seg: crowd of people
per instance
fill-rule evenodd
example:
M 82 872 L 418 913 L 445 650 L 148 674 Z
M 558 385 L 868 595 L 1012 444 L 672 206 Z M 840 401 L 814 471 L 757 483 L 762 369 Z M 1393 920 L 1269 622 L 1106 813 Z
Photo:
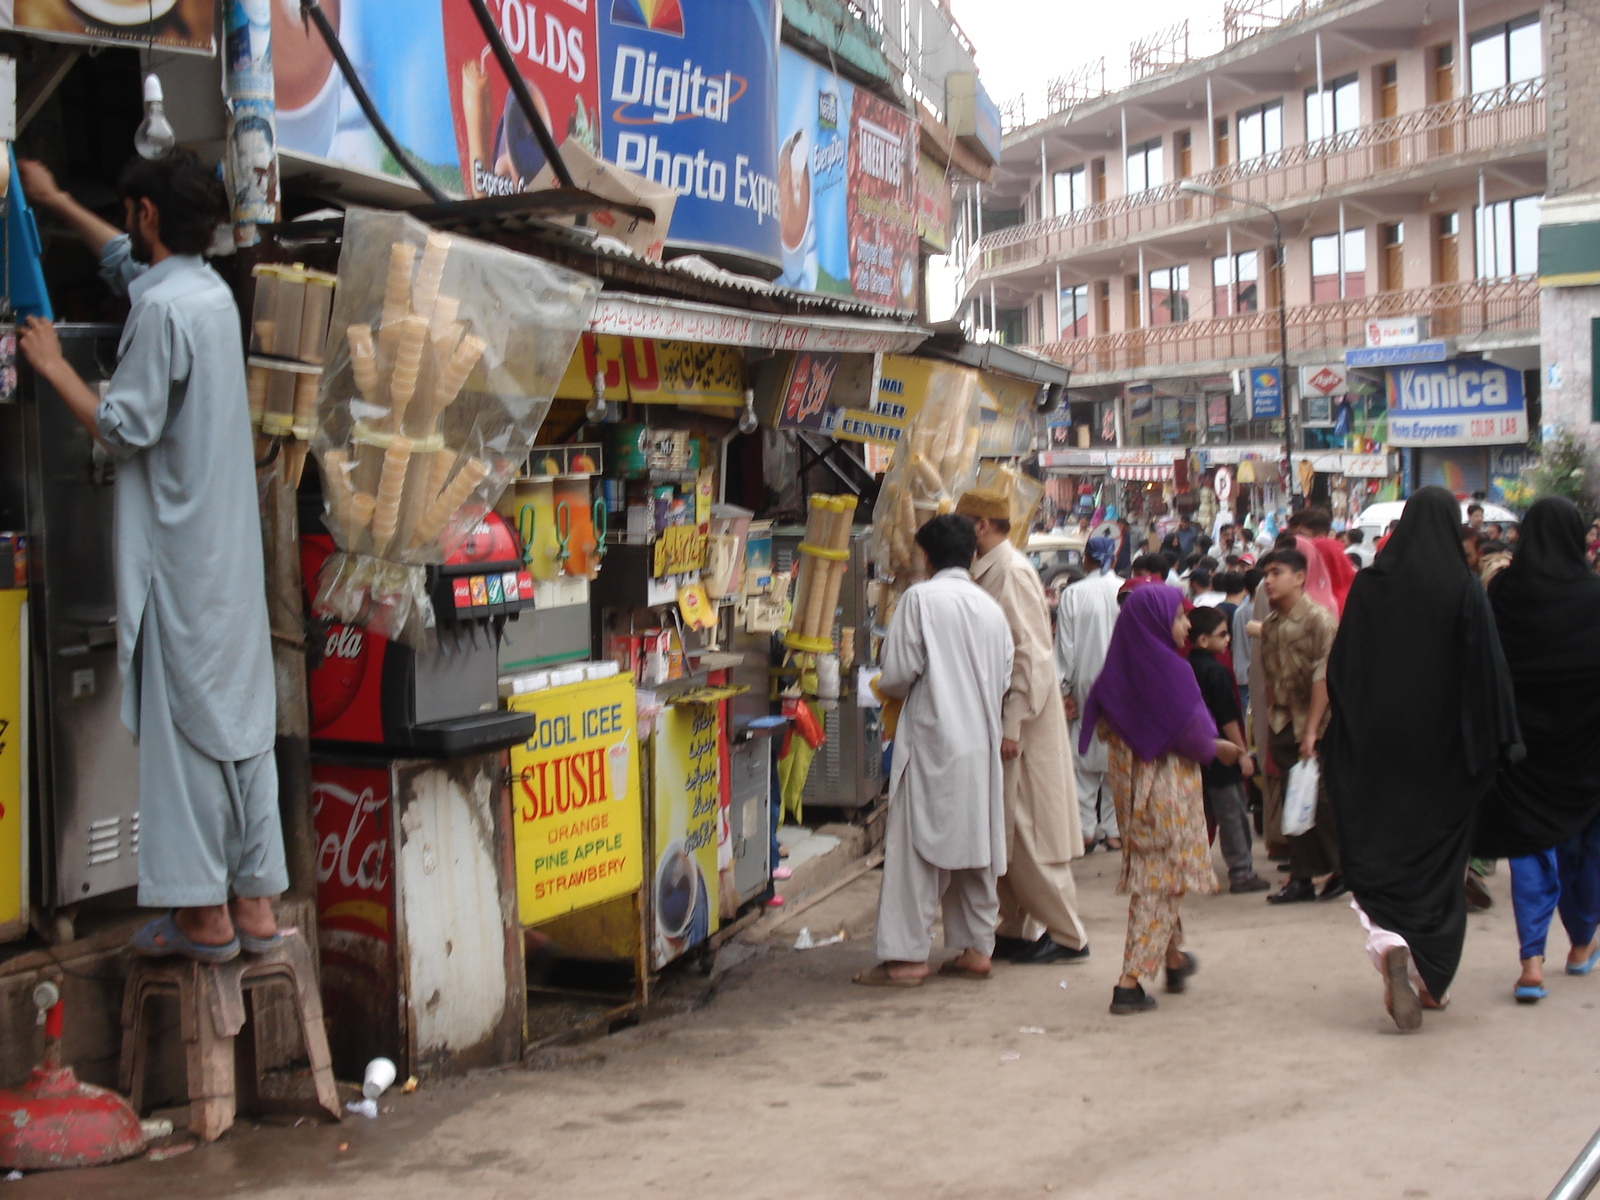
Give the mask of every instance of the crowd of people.
M 1077 908 L 1071 861 L 1102 846 L 1122 856 L 1117 890 L 1130 896 L 1125 948 L 1109 1011 L 1120 1016 L 1156 1009 L 1155 984 L 1181 994 L 1199 965 L 1185 945 L 1182 906 L 1189 893 L 1262 893 L 1273 906 L 1349 898 L 1396 1026 L 1416 1030 L 1425 1010 L 1445 1008 L 1464 942 L 1468 907 L 1491 903 L 1480 877 L 1508 858 L 1521 964 L 1513 995 L 1524 1004 L 1543 999 L 1546 931 L 1558 913 L 1571 943 L 1564 970 L 1582 976 L 1600 962 L 1600 684 L 1600 577 L 1592 566 L 1594 535 L 1570 500 L 1540 499 L 1519 526 L 1497 526 L 1438 487 L 1415 494 L 1364 566 L 1359 531 L 1335 536 L 1327 510 L 1305 507 L 1264 545 L 1249 529 L 1218 528 L 1215 541 L 1185 521 L 1152 553 L 1123 525 L 1087 539 L 1083 577 L 1062 593 L 1053 622 L 1038 572 L 1010 542 L 1005 498 L 975 490 L 917 534 L 930 578 L 906 591 L 886 634 L 879 691 L 902 710 L 894 741 L 876 966 L 856 977 L 861 984 L 916 987 L 929 975 L 934 922 L 943 908 L 946 975 L 987 980 L 997 956 L 1021 963 L 1083 962 L 1090 948 Z M 1257 873 L 1256 837 L 1286 877 L 1277 886 Z

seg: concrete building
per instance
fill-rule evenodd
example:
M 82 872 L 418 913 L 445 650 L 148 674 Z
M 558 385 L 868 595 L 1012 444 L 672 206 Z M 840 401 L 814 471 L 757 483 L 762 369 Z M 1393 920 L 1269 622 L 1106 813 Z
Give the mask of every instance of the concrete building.
M 1527 453 L 1520 404 L 1517 419 L 1402 422 L 1389 394 L 1444 397 L 1464 377 L 1469 409 L 1483 370 L 1537 408 L 1539 377 L 1538 233 L 1548 138 L 1543 14 L 1532 0 L 1336 0 L 1290 7 L 1268 0 L 1228 0 L 1221 52 L 1190 60 L 1184 26 L 1133 47 L 1129 85 L 1107 92 L 1093 68 L 1065 76 L 1052 87 L 1046 116 L 1009 127 L 994 177 L 957 204 L 962 319 L 1007 342 L 1027 344 L 1072 367 L 1071 430 L 1057 433 L 1055 466 L 1093 468 L 1095 448 L 1120 447 L 1125 453 L 1101 457 L 1112 473 L 1166 485 L 1167 498 L 1186 506 L 1184 474 L 1257 456 L 1266 461 L 1254 476 L 1276 480 L 1285 440 L 1282 419 L 1254 417 L 1242 381 L 1279 361 L 1278 297 L 1286 301 L 1294 448 L 1313 496 L 1352 510 L 1379 494 L 1441 481 L 1460 493 L 1494 493 L 1494 478 L 1517 473 Z M 1388 356 L 1412 372 L 1346 370 L 1345 352 L 1394 339 L 1445 343 L 1436 353 L 1397 347 Z M 1275 258 L 1273 212 L 1282 226 L 1283 260 Z
M 1548 199 L 1542 211 L 1540 246 L 1541 324 L 1544 365 L 1543 409 L 1546 425 L 1558 425 L 1600 447 L 1600 299 L 1600 123 L 1594 118 L 1600 103 L 1600 0 L 1566 0 L 1545 5 L 1550 134 Z

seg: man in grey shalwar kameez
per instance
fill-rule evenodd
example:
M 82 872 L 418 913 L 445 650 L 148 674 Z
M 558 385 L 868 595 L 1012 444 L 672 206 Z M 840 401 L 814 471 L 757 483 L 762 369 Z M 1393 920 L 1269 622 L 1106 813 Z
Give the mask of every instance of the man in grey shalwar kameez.
M 942 905 L 945 946 L 961 952 L 941 966 L 940 973 L 972 978 L 988 977 L 999 910 L 997 879 L 1006 869 L 1001 707 L 1011 676 L 1013 644 L 1004 612 L 967 573 L 977 544 L 971 520 L 955 513 L 933 518 L 916 534 L 932 578 L 909 588 L 898 604 L 883 646 L 879 692 L 904 700 L 894 739 L 883 873 L 876 931 L 877 966 L 855 977 L 858 984 L 915 987 L 927 976 L 933 925 Z
M 50 324 L 32 318 L 20 344 L 25 356 L 116 461 L 114 542 L 124 721 L 140 743 L 139 903 L 176 910 L 145 927 L 134 939 L 134 948 L 149 955 L 183 954 L 205 961 L 225 961 L 243 950 L 265 950 L 278 939 L 269 900 L 287 887 L 274 758 L 275 695 L 265 598 L 262 548 L 238 311 L 228 287 L 200 256 L 226 211 L 220 186 L 192 155 L 180 151 L 154 163 L 135 159 L 123 176 L 129 234 L 122 234 L 73 201 L 38 163 L 19 168 L 28 196 L 66 221 L 100 257 L 102 276 L 132 301 L 112 379 L 97 396 L 64 359 Z

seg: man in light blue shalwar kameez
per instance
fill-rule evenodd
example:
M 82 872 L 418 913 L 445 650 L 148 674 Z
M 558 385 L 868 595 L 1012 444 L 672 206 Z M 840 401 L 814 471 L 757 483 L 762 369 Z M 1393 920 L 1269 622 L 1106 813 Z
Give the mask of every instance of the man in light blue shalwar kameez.
M 53 327 L 34 317 L 20 340 L 23 354 L 116 461 L 114 538 L 124 721 L 138 740 L 140 804 L 139 904 L 173 910 L 136 934 L 134 948 L 149 955 L 181 954 L 219 962 L 277 943 L 270 899 L 287 888 L 274 757 L 275 693 L 265 598 L 263 557 L 238 311 L 227 285 L 200 257 L 226 210 L 220 186 L 192 155 L 180 151 L 156 162 L 133 161 L 121 182 L 129 233 L 122 234 L 71 199 L 40 164 L 23 162 L 18 170 L 30 199 L 61 217 L 100 257 L 102 277 L 131 301 L 114 375 L 98 396 L 64 359 Z

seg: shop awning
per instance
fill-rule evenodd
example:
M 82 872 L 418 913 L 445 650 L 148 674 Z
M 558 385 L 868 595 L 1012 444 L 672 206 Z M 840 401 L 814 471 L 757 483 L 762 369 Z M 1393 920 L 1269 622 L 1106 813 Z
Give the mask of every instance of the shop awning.
M 1112 476 L 1118 480 L 1136 482 L 1161 482 L 1174 479 L 1174 465 L 1169 463 L 1164 465 L 1117 465 L 1112 468 Z
M 828 351 L 844 353 L 906 353 L 920 346 L 932 333 L 927 328 L 910 323 L 840 316 L 804 316 L 745 311 L 719 305 L 617 292 L 603 292 L 591 320 L 590 331 L 599 334 L 792 351 Z
M 1151 450 L 1142 449 L 1134 450 L 1124 449 L 1106 451 L 1111 476 L 1115 479 L 1128 482 L 1182 482 L 1181 467 L 1187 463 L 1187 449 Z

